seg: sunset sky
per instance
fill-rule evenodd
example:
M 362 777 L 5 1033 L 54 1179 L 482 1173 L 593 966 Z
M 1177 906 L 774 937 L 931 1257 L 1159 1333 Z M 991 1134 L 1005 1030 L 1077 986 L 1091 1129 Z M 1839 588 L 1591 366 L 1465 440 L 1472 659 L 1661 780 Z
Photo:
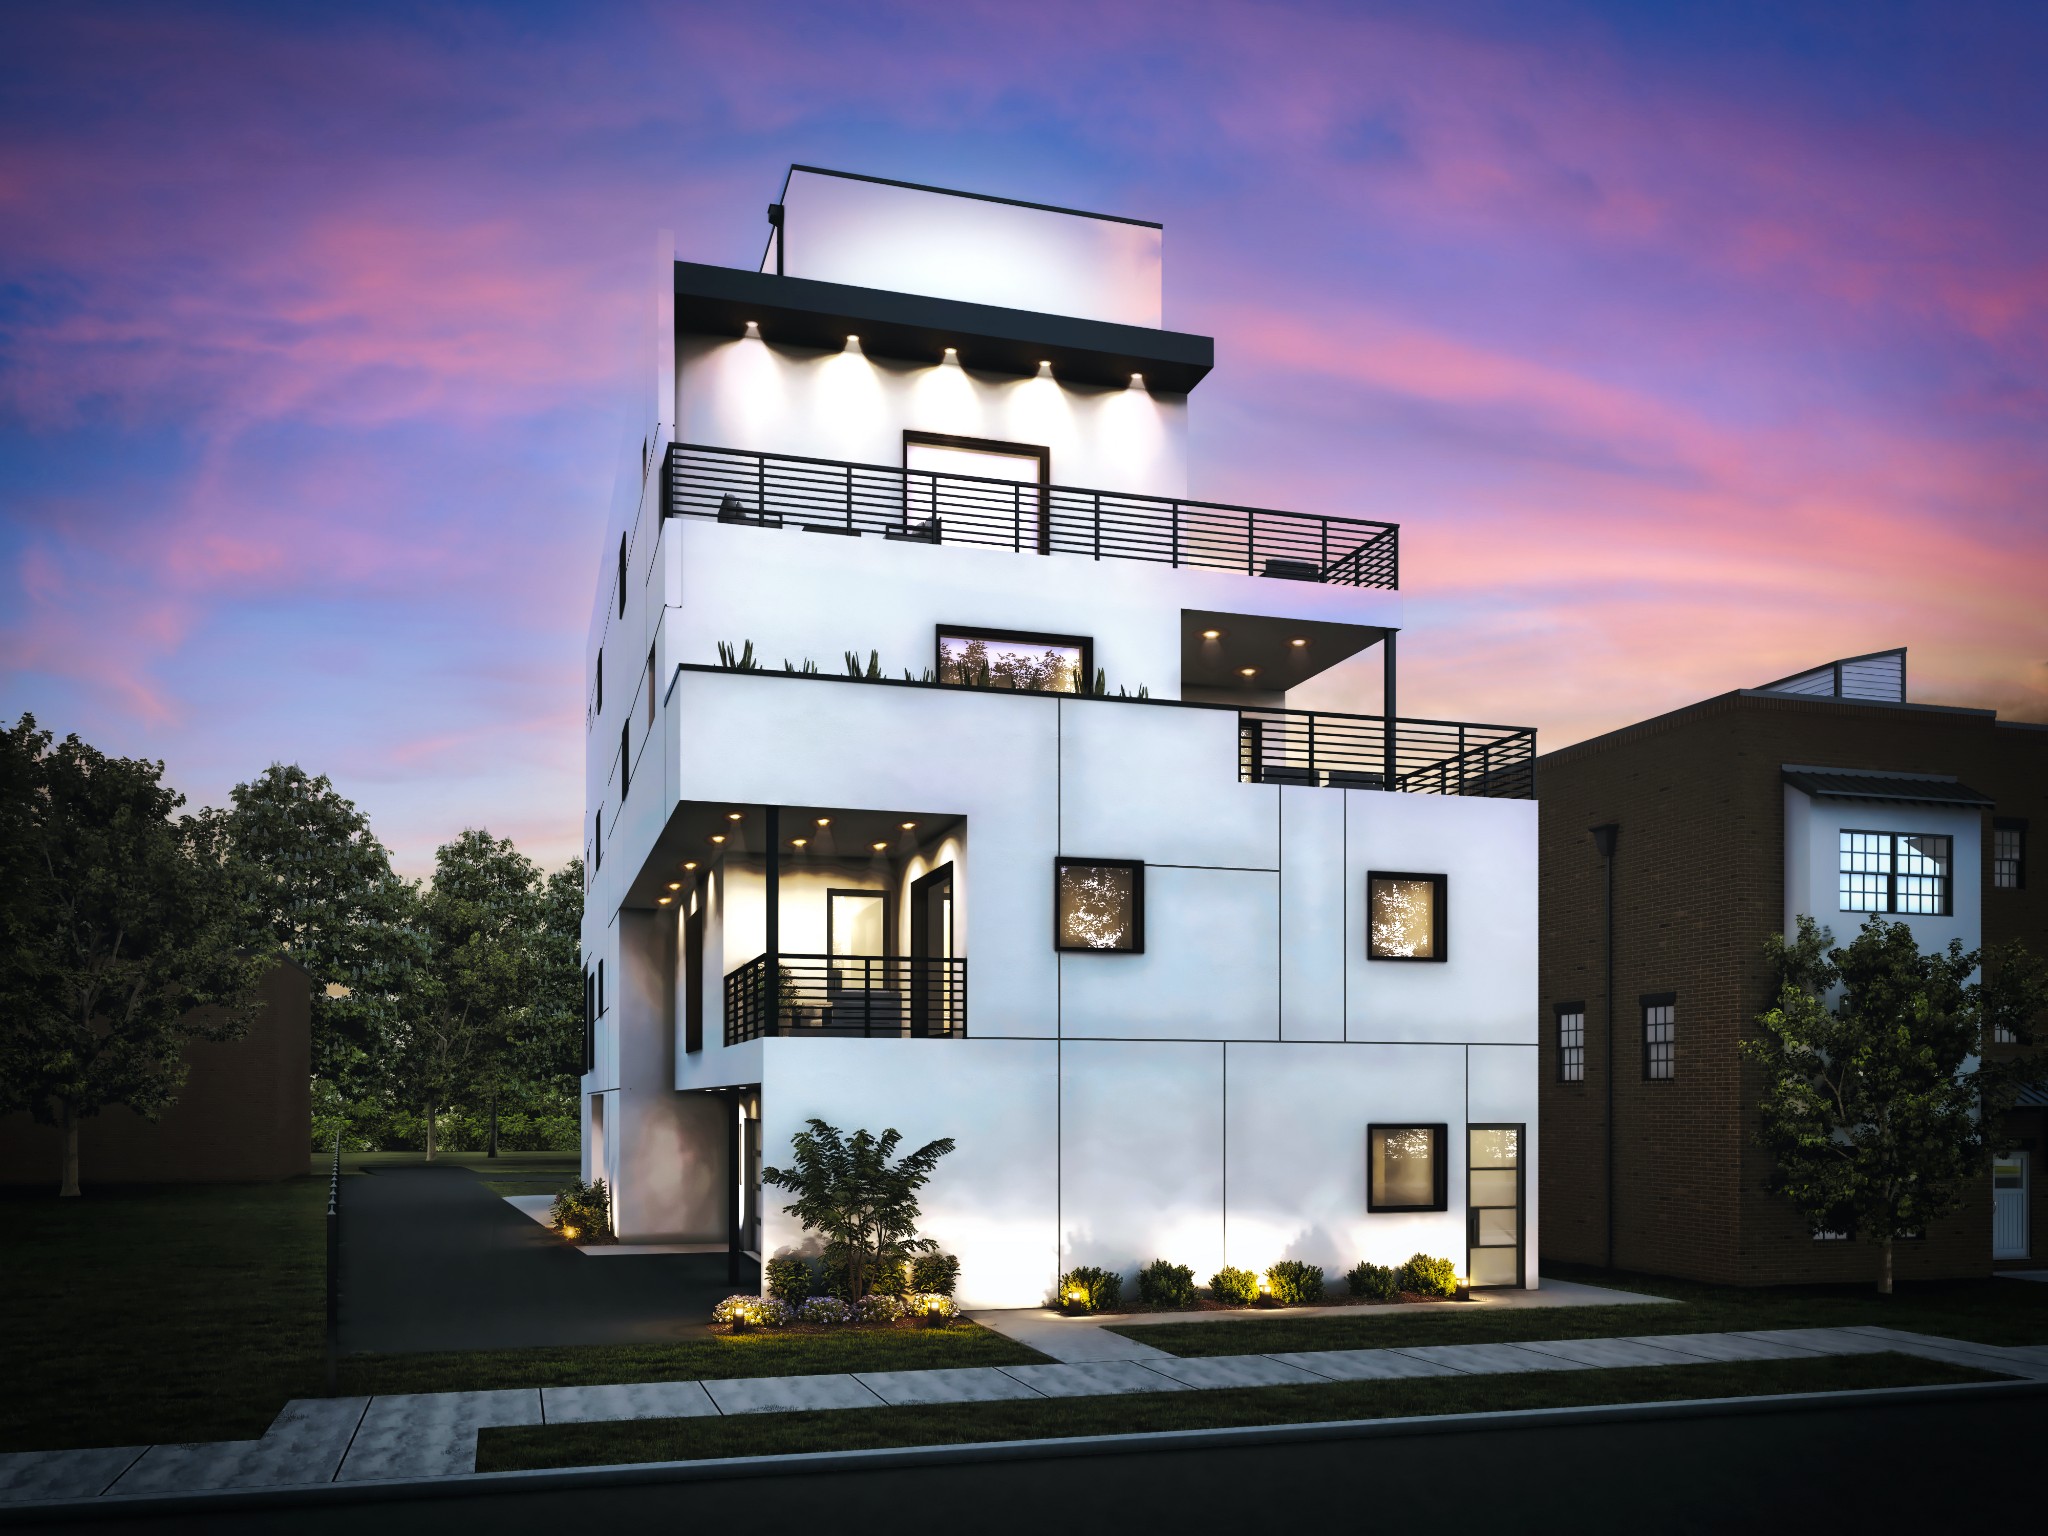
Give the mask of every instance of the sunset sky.
M 195 6 L 8 6 L 0 34 L 0 707 L 122 754 L 156 757 L 197 805 L 280 759 L 333 776 L 412 873 L 464 825 L 487 825 L 552 867 L 579 846 L 583 634 L 654 231 L 673 227 L 683 258 L 751 266 L 786 165 L 799 161 L 1163 221 L 1167 325 L 1216 337 L 1218 369 L 1191 397 L 1192 493 L 1218 500 L 1389 518 L 1403 524 L 1403 709 L 1419 715 L 1538 726 L 1544 748 L 1841 655 L 1909 645 L 1913 697 L 2048 720 L 2048 12 L 2032 4 L 1170 4 Z

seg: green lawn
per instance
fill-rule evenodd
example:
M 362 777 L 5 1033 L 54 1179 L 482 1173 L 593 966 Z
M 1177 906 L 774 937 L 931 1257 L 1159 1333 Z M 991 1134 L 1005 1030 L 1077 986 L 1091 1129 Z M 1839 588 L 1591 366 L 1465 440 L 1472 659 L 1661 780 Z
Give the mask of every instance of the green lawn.
M 1269 1316 L 1237 1322 L 1168 1323 L 1117 1326 L 1112 1331 L 1182 1356 L 1722 1331 L 1819 1326 L 1877 1325 L 2002 1345 L 2048 1343 L 2048 1285 L 1993 1279 L 1901 1283 L 1891 1298 L 1880 1297 L 1870 1286 L 1745 1288 L 1573 1269 L 1556 1276 L 1669 1298 L 1677 1305 L 1513 1309 L 1459 1304 L 1375 1308 L 1312 1316 Z
M 1082 1398 L 484 1429 L 479 1436 L 477 1471 L 497 1471 L 1240 1426 L 1861 1389 L 1996 1380 L 1992 1374 L 1900 1355 L 1884 1354 L 1792 1360 L 1198 1391 Z

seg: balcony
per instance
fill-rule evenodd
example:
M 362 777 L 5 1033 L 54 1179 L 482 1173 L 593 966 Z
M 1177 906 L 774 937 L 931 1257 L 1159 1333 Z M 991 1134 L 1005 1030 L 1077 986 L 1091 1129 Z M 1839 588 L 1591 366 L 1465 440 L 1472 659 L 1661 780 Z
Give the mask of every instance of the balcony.
M 724 977 L 725 1043 L 730 1046 L 766 1036 L 788 1037 L 935 1038 L 965 1037 L 967 966 L 965 958 L 909 956 L 862 956 L 782 953 L 758 955 Z M 771 994 L 770 972 L 780 974 Z
M 710 447 L 671 444 L 665 467 L 664 514 L 770 527 L 796 526 L 845 535 L 871 535 L 907 542 L 994 547 L 1020 553 L 1070 554 L 1390 591 L 1398 587 L 1398 525 L 1382 522 Z
M 1241 781 L 1497 798 L 1534 799 L 1535 731 L 1531 728 L 1400 718 L 1389 723 L 1385 717 L 1260 708 L 1239 710 L 1240 775 Z

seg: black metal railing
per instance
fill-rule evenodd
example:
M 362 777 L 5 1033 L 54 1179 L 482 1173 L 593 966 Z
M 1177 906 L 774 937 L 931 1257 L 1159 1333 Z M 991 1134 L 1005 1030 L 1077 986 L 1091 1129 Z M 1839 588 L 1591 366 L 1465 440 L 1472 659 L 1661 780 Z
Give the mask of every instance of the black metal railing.
M 795 526 L 844 535 L 875 535 L 902 541 L 1000 547 L 1019 552 L 1076 554 L 1358 587 L 1393 589 L 1398 587 L 1398 525 L 1392 523 L 765 453 L 699 445 L 672 444 L 667 456 L 665 514 L 764 526 Z
M 757 956 L 725 976 L 725 1043 L 733 1045 L 764 1036 L 924 1038 L 958 1037 L 966 1034 L 966 959 L 898 956 L 835 956 L 783 953 Z
M 1385 717 L 1274 709 L 1246 709 L 1239 712 L 1240 779 L 1244 781 L 1504 798 L 1534 798 L 1535 731 L 1529 728 L 1396 718 L 1390 744 Z

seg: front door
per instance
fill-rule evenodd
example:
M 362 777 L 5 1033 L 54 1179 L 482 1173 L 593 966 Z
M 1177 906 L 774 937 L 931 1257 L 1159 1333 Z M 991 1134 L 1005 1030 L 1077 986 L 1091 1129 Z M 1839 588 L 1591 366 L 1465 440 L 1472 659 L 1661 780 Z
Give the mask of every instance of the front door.
M 1524 1286 L 1523 1181 L 1520 1153 L 1525 1127 L 1519 1125 L 1476 1125 L 1468 1127 L 1468 1280 L 1471 1287 Z
M 1994 1204 L 1993 1259 L 2022 1259 L 2030 1256 L 2029 1209 L 2029 1154 L 2022 1149 L 1993 1159 Z
M 953 956 L 954 937 L 953 868 L 949 861 L 911 884 L 911 978 L 913 1033 L 923 1036 L 951 1034 L 955 1001 L 948 962 Z

